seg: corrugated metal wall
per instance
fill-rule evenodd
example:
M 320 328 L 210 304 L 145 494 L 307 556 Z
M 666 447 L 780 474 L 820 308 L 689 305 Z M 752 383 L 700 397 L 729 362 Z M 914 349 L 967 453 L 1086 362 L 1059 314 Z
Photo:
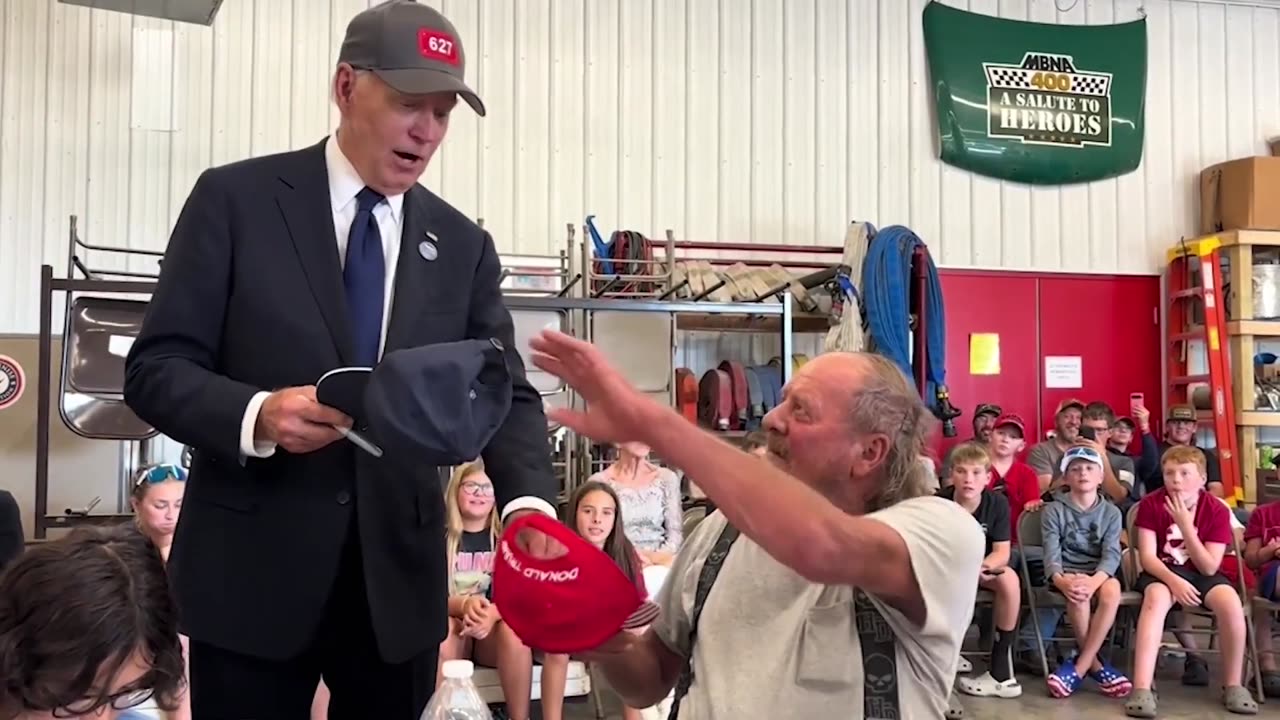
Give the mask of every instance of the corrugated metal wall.
M 1032 189 L 970 175 L 937 162 L 919 19 L 924 0 L 436 0 L 467 40 L 471 77 L 491 109 L 483 122 L 462 111 L 424 182 L 470 215 L 483 217 L 505 252 L 548 253 L 562 247 L 565 225 L 593 212 L 604 225 L 705 240 L 839 244 L 847 219 L 910 224 L 931 244 L 942 266 L 1145 273 L 1157 270 L 1158 250 L 1194 227 L 1194 173 L 1210 162 L 1264 151 L 1263 138 L 1280 130 L 1280 9 L 1167 0 L 949 0 L 975 11 L 1047 22 L 1104 23 L 1134 19 L 1144 4 L 1149 17 L 1150 49 L 1146 157 L 1137 173 L 1084 187 Z M 79 214 L 88 242 L 160 249 L 184 198 L 199 171 L 212 164 L 316 143 L 333 124 L 327 81 L 345 23 L 367 0 L 227 0 L 213 29 L 84 9 L 46 0 L 5 0 L 0 6 L 0 331 L 32 332 L 36 324 L 37 267 L 42 261 L 64 266 L 68 215 Z

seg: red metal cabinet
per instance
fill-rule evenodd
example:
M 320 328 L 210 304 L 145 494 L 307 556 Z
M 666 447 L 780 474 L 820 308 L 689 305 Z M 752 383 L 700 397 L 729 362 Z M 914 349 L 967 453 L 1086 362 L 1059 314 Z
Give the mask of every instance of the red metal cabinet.
M 1049 275 L 992 271 L 940 270 L 947 317 L 947 381 L 953 403 L 965 413 L 957 421 L 957 437 L 935 439 L 934 446 L 940 457 L 948 447 L 971 437 L 972 412 L 978 403 L 991 402 L 1022 416 L 1028 424 L 1028 446 L 1053 428 L 1053 414 L 1058 402 L 1068 397 L 1109 402 L 1119 415 L 1127 414 L 1130 392 L 1143 392 L 1155 426 L 1159 427 L 1162 411 L 1161 344 L 1158 311 L 1160 293 L 1158 277 Z M 973 333 L 999 334 L 1000 374 L 972 376 L 970 372 L 970 338 Z M 1053 356 L 1081 357 L 1082 389 L 1045 389 L 1045 358 Z
M 945 303 L 947 338 L 947 383 L 952 401 L 964 414 L 956 419 L 957 433 L 956 438 L 939 438 L 939 453 L 955 444 L 971 438 L 973 411 L 979 403 L 996 403 L 1006 412 L 1016 413 L 1032 424 L 1038 415 L 1037 334 L 1036 296 L 1038 279 L 1033 275 L 1002 272 L 947 270 L 939 273 Z M 999 375 L 970 375 L 970 341 L 973 333 L 994 333 L 999 335 Z
M 1041 417 L 1044 430 L 1051 428 L 1057 403 L 1067 397 L 1077 397 L 1083 401 L 1102 400 L 1109 403 L 1120 416 L 1128 414 L 1130 393 L 1143 392 L 1155 429 L 1161 426 L 1162 401 L 1161 336 L 1159 322 L 1160 287 L 1158 277 L 1134 277 L 1049 276 L 1039 280 L 1041 374 L 1045 356 L 1080 356 L 1082 360 L 1083 389 L 1044 389 L 1041 396 Z

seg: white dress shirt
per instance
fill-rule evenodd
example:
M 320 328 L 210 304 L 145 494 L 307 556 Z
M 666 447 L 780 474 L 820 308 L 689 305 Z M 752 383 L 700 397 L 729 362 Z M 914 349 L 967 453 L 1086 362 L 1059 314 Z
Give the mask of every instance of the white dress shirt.
M 325 155 L 333 220 L 339 260 L 344 264 L 350 230 L 357 212 L 357 195 L 366 185 L 338 145 L 335 133 L 328 138 L 325 145 Z M 382 329 L 379 342 L 379 356 L 384 348 L 391 310 L 402 229 L 404 194 L 388 196 L 372 210 L 381 236 L 385 265 L 385 284 Z M 263 458 L 271 456 L 277 448 L 276 444 L 268 441 L 255 442 L 254 436 L 258 417 L 263 403 L 270 393 L 261 390 L 253 396 L 246 407 L 240 432 L 240 451 L 243 457 Z M 555 509 L 542 498 L 527 496 L 514 499 L 502 509 L 503 519 L 515 510 L 526 509 L 538 510 L 556 518 Z

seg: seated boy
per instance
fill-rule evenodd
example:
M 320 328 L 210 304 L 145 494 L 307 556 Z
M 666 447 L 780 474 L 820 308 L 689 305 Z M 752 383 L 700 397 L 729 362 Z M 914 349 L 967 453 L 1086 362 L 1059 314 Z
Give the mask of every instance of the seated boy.
M 1260 598 L 1275 602 L 1280 601 L 1280 590 L 1277 586 L 1277 575 L 1280 570 L 1280 500 L 1257 507 L 1251 514 L 1244 532 L 1245 547 L 1243 554 L 1246 565 L 1256 572 L 1258 578 L 1256 595 Z M 1273 649 L 1272 628 L 1272 610 L 1255 605 L 1253 614 L 1255 633 L 1264 691 L 1268 697 L 1280 697 L 1280 675 Z
M 987 489 L 1004 493 L 1010 508 L 1011 569 L 1017 573 L 1021 567 L 1019 556 L 1024 550 L 1018 543 L 1017 533 L 1021 514 L 1025 511 L 1034 511 L 1043 505 L 1039 479 L 1031 466 L 1016 458 L 1025 448 L 1025 423 L 1017 414 L 1003 414 L 996 419 L 987 445 L 991 458 L 991 482 Z M 1032 621 L 1024 624 L 1015 657 L 1015 664 L 1041 675 Z M 1057 608 L 1040 608 L 1034 622 L 1040 625 L 1043 636 L 1051 636 L 1063 613 Z M 1032 584 L 1043 585 L 1043 557 L 1039 546 L 1028 549 L 1026 560 Z
M 1233 541 L 1228 508 L 1206 492 L 1206 459 L 1198 448 L 1176 445 L 1165 452 L 1161 461 L 1164 487 L 1146 495 L 1140 502 L 1135 521 L 1138 531 L 1139 560 L 1142 570 L 1135 588 L 1144 594 L 1135 640 L 1134 690 L 1124 709 L 1130 717 L 1156 718 L 1157 712 L 1156 695 L 1152 692 L 1154 672 L 1168 613 L 1175 604 L 1186 609 L 1203 606 L 1214 614 L 1220 639 L 1223 677 L 1222 702 L 1230 713 L 1256 715 L 1258 706 L 1242 683 L 1246 630 L 1241 599 L 1229 580 L 1218 572 L 1227 547 Z
M 1027 464 L 1017 460 L 1017 456 L 1025 447 L 1025 424 L 1018 415 L 1004 414 L 996 420 L 988 445 L 991 462 L 991 480 L 988 490 L 1003 491 L 1009 503 L 1011 540 L 1013 544 L 1017 544 L 1017 530 L 1019 517 L 1024 510 L 1033 509 L 1041 505 L 1039 482 L 1034 470 Z
M 1181 680 L 1184 686 L 1209 686 L 1210 678 L 1208 662 L 1198 648 L 1199 639 L 1191 632 L 1192 620 L 1186 612 L 1176 612 L 1170 623 L 1174 626 L 1173 635 L 1184 650 L 1184 669 Z M 1254 572 L 1246 565 L 1242 566 L 1239 559 L 1234 556 L 1233 546 L 1227 546 L 1219 571 L 1235 588 L 1238 577 L 1243 583 L 1250 594 L 1256 590 L 1257 580 Z M 1229 516 L 1233 535 L 1243 548 L 1245 527 L 1233 511 Z M 1224 498 L 1213 496 L 1227 508 L 1231 508 Z M 1263 648 L 1264 640 L 1260 637 L 1258 641 L 1259 648 Z
M 1121 587 L 1117 577 L 1121 556 L 1120 539 L 1123 522 L 1119 508 L 1099 495 L 1104 463 L 1098 452 L 1089 447 L 1073 447 L 1064 454 L 1062 469 L 1067 490 L 1044 506 L 1042 519 L 1045 574 L 1051 585 L 1068 599 L 1067 613 L 1076 638 L 1078 655 L 1062 663 L 1047 679 L 1050 694 L 1060 698 L 1073 694 L 1087 675 L 1095 680 L 1105 695 L 1122 698 L 1132 690 L 1132 682 L 1108 663 L 1101 662 L 1097 656 L 1113 624 L 1119 607 Z M 1097 597 L 1097 613 L 1091 613 L 1091 601 Z
M 959 679 L 957 685 L 959 690 L 969 695 L 1008 698 L 1020 697 L 1022 689 L 1013 673 L 1011 648 L 1017 624 L 1020 606 L 1020 591 L 1017 573 L 1008 566 L 1010 555 L 1010 516 L 1008 502 L 1003 495 L 986 490 L 990 474 L 990 460 L 985 446 L 971 441 L 956 447 L 951 456 L 951 484 L 938 494 L 954 501 L 970 512 L 982 527 L 986 536 L 986 555 L 980 570 L 979 587 L 994 592 L 994 620 L 996 628 L 989 671 L 979 676 Z

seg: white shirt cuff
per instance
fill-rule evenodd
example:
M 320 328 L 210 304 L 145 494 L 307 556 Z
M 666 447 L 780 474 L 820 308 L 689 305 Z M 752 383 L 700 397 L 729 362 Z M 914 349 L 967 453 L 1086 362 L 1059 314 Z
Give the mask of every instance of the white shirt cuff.
M 276 444 L 271 442 L 255 442 L 254 436 L 258 417 L 263 404 L 270 393 L 261 390 L 253 396 L 246 407 L 241 426 L 239 444 L 242 459 L 247 457 L 262 458 L 271 456 L 277 448 Z
M 534 510 L 539 511 L 555 519 L 559 518 L 553 506 L 544 499 L 533 496 L 525 496 L 512 499 L 503 509 L 501 515 L 501 519 L 505 522 L 509 515 L 518 510 Z

